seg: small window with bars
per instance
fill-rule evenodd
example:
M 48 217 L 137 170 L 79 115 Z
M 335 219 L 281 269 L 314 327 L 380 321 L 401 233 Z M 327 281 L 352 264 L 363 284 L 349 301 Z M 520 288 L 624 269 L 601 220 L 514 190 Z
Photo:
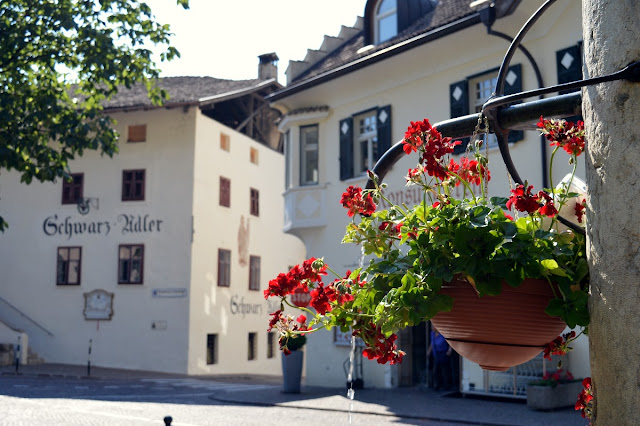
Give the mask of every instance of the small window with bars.
M 230 207 L 230 180 L 224 177 L 220 177 L 220 182 L 219 205 L 226 207 Z
M 206 349 L 206 359 L 207 365 L 216 364 L 218 363 L 218 338 L 217 334 L 207 334 Z
M 267 332 L 267 358 L 274 358 L 275 356 L 276 334 L 275 332 Z
M 225 287 L 230 287 L 230 278 L 231 256 L 231 251 L 224 249 L 218 249 L 218 286 Z
M 257 333 L 253 332 L 249 332 L 251 333 L 248 333 L 248 360 L 253 360 L 257 359 Z
M 259 216 L 259 190 L 252 188 L 250 190 L 250 211 L 251 215 L 258 216 Z
M 249 275 L 249 290 L 260 290 L 260 280 L 261 258 L 258 256 L 250 256 Z

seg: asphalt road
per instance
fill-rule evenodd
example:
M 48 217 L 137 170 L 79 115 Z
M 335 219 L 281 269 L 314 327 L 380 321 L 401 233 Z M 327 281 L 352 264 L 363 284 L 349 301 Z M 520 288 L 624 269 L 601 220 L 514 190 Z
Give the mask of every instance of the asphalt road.
M 81 379 L 50 377 L 0 376 L 0 426 L 41 426 L 74 425 L 91 426 L 116 425 L 121 426 L 136 425 L 164 425 L 163 417 L 170 415 L 173 419 L 172 426 L 239 425 L 348 425 L 417 424 L 439 426 L 452 425 L 446 423 L 360 413 L 350 415 L 345 412 L 276 406 L 267 407 L 215 401 L 211 396 L 221 392 L 227 394 L 250 391 L 280 392 L 280 387 L 272 384 L 248 384 L 186 378 L 112 379 Z

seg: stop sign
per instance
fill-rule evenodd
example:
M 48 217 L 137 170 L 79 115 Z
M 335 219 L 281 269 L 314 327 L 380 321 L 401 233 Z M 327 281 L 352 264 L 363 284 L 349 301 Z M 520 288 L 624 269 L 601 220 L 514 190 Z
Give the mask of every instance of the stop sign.
M 309 291 L 305 292 L 302 288 L 297 288 L 291 296 L 291 301 L 295 306 L 302 307 L 306 307 L 309 305 L 311 298 Z

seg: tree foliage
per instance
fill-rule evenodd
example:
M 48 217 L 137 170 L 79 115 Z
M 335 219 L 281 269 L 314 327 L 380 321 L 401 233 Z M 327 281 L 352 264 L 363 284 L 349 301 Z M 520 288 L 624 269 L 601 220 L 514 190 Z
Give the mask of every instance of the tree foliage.
M 178 51 L 169 45 L 170 27 L 156 22 L 148 4 L 135 0 L 12 0 L 0 2 L 0 122 L 0 171 L 14 169 L 21 174 L 21 181 L 29 184 L 34 178 L 40 181 L 52 181 L 59 177 L 68 178 L 68 162 L 89 148 L 110 156 L 117 152 L 117 135 L 113 128 L 111 119 L 102 113 L 101 103 L 117 92 L 119 87 L 131 87 L 134 83 L 146 82 L 152 102 L 160 104 L 168 95 L 152 85 L 159 74 L 159 70 L 153 60 L 150 45 L 162 47 L 161 62 L 179 56 Z M 188 9 L 188 0 L 177 0 L 178 5 Z M 0 218 L 0 231 L 7 224 Z

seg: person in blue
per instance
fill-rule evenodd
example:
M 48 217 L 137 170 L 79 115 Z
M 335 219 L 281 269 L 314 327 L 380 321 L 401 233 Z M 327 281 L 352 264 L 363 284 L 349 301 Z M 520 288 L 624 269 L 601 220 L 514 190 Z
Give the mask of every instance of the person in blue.
M 452 354 L 452 350 L 445 339 L 432 323 L 430 337 L 430 342 L 427 353 L 427 357 L 433 355 L 433 365 L 432 372 L 434 376 L 434 384 L 435 390 L 439 390 L 442 386 L 446 389 L 450 388 L 451 384 L 450 358 Z

